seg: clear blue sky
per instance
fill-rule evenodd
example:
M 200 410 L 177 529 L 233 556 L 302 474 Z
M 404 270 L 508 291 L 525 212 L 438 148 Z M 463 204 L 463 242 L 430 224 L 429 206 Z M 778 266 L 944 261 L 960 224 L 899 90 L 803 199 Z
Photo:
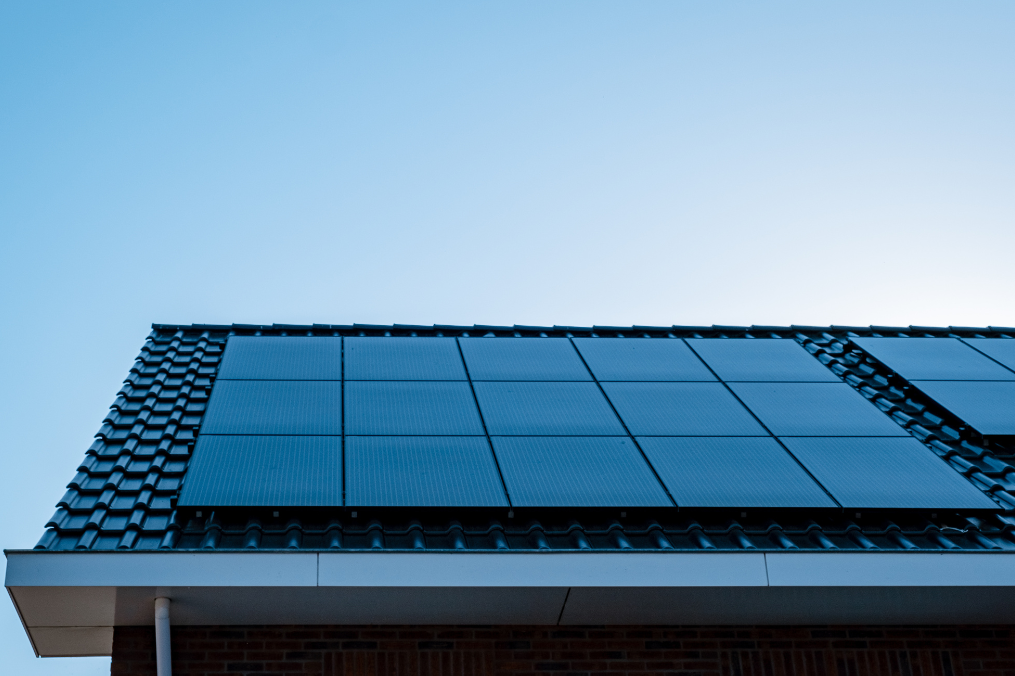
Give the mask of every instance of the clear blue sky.
M 0 4 L 0 433 L 0 546 L 34 546 L 153 322 L 297 322 L 603 324 L 785 323 L 1015 325 L 1015 4 L 1008 2 L 713 3 L 709 2 L 264 3 L 260 2 L 86 3 L 8 1 Z M 0 603 L 0 651 L 9 674 L 108 674 L 106 659 L 35 660 L 10 603 Z

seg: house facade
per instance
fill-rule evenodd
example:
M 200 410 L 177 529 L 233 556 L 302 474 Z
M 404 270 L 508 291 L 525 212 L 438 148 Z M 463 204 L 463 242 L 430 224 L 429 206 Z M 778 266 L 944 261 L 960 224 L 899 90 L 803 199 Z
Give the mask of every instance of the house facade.
M 112 655 L 113 674 L 535 674 L 539 672 L 673 674 L 1015 674 L 1015 330 L 1001 327 L 794 327 L 200 326 L 155 326 L 36 548 L 7 551 L 7 588 L 39 656 Z

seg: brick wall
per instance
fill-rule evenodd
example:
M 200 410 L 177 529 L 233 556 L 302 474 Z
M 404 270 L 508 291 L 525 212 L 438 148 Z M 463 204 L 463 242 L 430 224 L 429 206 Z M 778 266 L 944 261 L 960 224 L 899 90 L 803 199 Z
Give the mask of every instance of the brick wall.
M 766 676 L 817 674 L 849 676 L 884 674 L 903 676 L 978 676 L 1015 674 L 1015 633 L 1008 627 L 530 627 L 172 627 L 173 676 L 197 676 L 205 674 L 319 674 L 323 676 L 649 676 L 707 675 Z M 153 627 L 124 627 L 115 631 L 112 665 L 112 676 L 155 674 Z

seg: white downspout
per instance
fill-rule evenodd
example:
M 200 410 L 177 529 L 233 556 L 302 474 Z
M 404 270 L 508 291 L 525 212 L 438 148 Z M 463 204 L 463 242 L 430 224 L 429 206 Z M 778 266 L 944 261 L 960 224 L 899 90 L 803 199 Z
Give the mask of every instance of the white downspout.
M 169 608 L 171 600 L 167 598 L 161 597 L 155 599 L 155 620 L 157 676 L 171 676 L 170 624 Z

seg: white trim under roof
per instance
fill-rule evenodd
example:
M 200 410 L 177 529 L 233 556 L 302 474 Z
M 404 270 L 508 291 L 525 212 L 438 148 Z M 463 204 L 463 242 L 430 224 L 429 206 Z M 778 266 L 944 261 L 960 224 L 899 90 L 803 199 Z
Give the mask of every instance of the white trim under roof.
M 113 626 L 153 625 L 153 601 L 158 596 L 172 599 L 174 625 L 314 624 L 529 624 L 533 625 L 676 624 L 712 625 L 893 624 L 1006 624 L 1015 622 L 1015 552 L 481 552 L 77 552 L 7 551 L 6 585 L 37 653 L 42 656 L 111 655 Z

